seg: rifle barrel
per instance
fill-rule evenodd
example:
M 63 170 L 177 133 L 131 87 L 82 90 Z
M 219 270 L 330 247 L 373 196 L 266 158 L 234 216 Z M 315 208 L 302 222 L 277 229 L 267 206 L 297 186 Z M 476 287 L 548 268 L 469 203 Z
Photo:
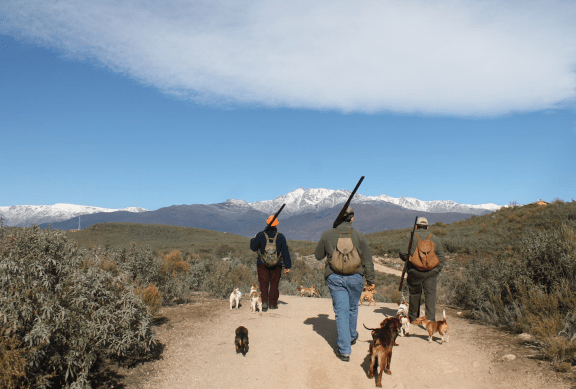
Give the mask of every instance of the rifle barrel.
M 411 252 L 412 242 L 413 244 L 413 238 L 415 231 L 416 225 L 418 218 L 416 215 L 415 219 L 412 232 L 411 233 L 411 237 L 409 242 L 408 251 L 408 258 L 406 258 L 405 264 L 403 270 L 399 286 L 399 291 L 402 291 L 402 288 L 405 274 L 407 271 L 408 264 Z
M 348 199 L 344 205 L 336 219 L 333 224 L 333 228 L 336 228 L 340 223 L 340 221 L 346 212 L 347 209 L 351 202 L 351 201 L 362 182 L 365 177 L 366 176 L 362 176 L 355 187 Z

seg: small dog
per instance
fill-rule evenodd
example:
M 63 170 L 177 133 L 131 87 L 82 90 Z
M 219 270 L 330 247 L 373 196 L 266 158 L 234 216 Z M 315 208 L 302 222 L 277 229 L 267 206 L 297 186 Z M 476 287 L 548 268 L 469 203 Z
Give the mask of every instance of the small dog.
M 242 352 L 243 356 L 245 356 L 248 351 L 249 345 L 248 332 L 247 328 L 243 327 L 244 326 L 239 326 L 235 331 L 235 339 L 234 343 L 236 348 L 236 353 Z
M 255 313 L 257 308 L 259 310 L 258 311 L 262 312 L 262 300 L 261 293 L 258 289 L 258 287 L 256 284 L 252 284 L 249 296 L 251 304 L 251 312 Z
M 397 345 L 395 340 L 399 334 L 401 323 L 399 319 L 394 317 L 383 319 L 380 324 L 380 328 L 369 328 L 364 325 L 365 328 L 372 331 L 372 340 L 369 347 L 370 363 L 368 378 L 373 378 L 375 373 L 378 373 L 376 387 L 382 387 L 382 377 L 383 373 L 392 374 L 390 368 L 393 346 Z M 376 360 L 378 360 L 379 366 L 379 373 L 376 367 Z
M 373 297 L 374 294 L 378 294 L 374 287 L 372 288 L 371 288 L 367 286 L 363 288 L 363 292 L 362 292 L 359 305 L 363 305 L 363 301 L 368 301 L 368 306 L 372 303 L 376 306 L 375 301 Z
M 410 324 L 410 320 L 408 316 L 408 303 L 405 301 L 400 302 L 402 303 L 397 303 L 399 307 L 397 313 L 396 312 L 396 317 L 400 319 L 402 325 L 400 331 L 399 335 L 402 337 L 408 335 L 409 331 Z
M 317 295 L 319 297 L 321 297 L 319 290 L 314 286 L 313 286 L 309 288 L 305 288 L 301 286 L 300 286 L 296 289 L 301 292 L 301 297 L 307 295 L 310 297 L 314 297 L 312 296 Z
M 427 319 L 427 315 L 416 319 L 411 324 L 420 325 L 424 325 L 428 332 L 429 336 L 428 340 L 431 344 L 434 332 L 438 332 L 441 336 L 441 345 L 444 341 L 448 342 L 449 338 L 448 331 L 449 327 L 446 320 L 445 310 L 443 310 L 443 320 L 433 322 L 428 320 Z
M 242 294 L 239 289 L 240 288 L 237 288 L 231 293 L 230 298 L 230 310 L 232 310 L 235 303 L 236 309 L 238 309 L 240 301 Z

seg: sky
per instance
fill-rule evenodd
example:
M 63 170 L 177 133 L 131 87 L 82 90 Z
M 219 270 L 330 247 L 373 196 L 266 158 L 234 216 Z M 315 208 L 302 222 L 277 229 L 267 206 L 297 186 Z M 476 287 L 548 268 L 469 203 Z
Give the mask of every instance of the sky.
M 272 199 L 299 188 L 353 189 L 360 176 L 366 177 L 358 192 L 366 196 L 414 197 L 423 200 L 451 200 L 463 204 L 526 204 L 540 199 L 572 201 L 576 193 L 576 3 L 572 1 L 329 1 L 203 1 L 169 0 L 160 1 L 1 0 L 0 9 L 0 206 L 66 203 L 112 208 L 141 207 L 151 210 L 178 204 L 213 204 L 232 198 L 252 202 Z

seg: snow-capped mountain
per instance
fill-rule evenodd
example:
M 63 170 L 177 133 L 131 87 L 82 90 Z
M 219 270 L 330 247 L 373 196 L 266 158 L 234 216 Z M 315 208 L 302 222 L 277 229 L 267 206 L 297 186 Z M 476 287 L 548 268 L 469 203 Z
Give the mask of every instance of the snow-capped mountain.
M 216 204 L 172 206 L 153 211 L 135 207 L 120 209 L 114 209 L 68 204 L 43 205 L 39 206 L 25 205 L 0 207 L 0 217 L 3 217 L 5 226 L 30 226 L 34 224 L 51 224 L 67 221 L 66 228 L 77 228 L 78 222 L 77 216 L 90 215 L 82 218 L 82 228 L 96 222 L 113 221 L 171 224 L 184 224 L 200 228 L 217 229 L 220 223 L 231 218 L 238 218 L 238 223 L 243 225 L 247 223 L 247 217 L 256 213 L 273 214 L 285 203 L 285 207 L 282 214 L 282 219 L 311 213 L 316 214 L 343 204 L 352 192 L 345 190 L 333 190 L 320 188 L 298 189 L 274 199 L 249 203 L 244 200 L 230 199 L 225 202 Z M 395 198 L 386 195 L 374 196 L 364 196 L 357 193 L 352 201 L 352 205 L 370 206 L 387 212 L 398 211 L 413 211 L 442 214 L 453 213 L 471 215 L 479 215 L 492 212 L 502 207 L 493 203 L 476 205 L 460 204 L 449 200 L 423 201 L 418 199 L 405 197 Z M 197 225 L 203 217 L 216 224 Z M 189 212 L 193 221 L 183 223 Z M 118 211 L 126 211 L 123 216 L 112 214 Z M 107 213 L 104 216 L 93 215 L 97 213 Z
M 4 226 L 11 226 L 28 227 L 34 224 L 49 223 L 57 222 L 70 219 L 82 215 L 104 212 L 110 212 L 123 211 L 139 213 L 147 211 L 146 209 L 137 207 L 130 207 L 122 209 L 111 209 L 98 207 L 59 203 L 52 205 L 28 205 L 0 206 L 0 215 L 3 219 Z
M 249 203 L 239 200 L 230 199 L 228 202 L 240 202 L 262 212 L 270 214 L 276 212 L 283 203 L 287 204 L 282 214 L 289 216 L 301 214 L 309 212 L 317 212 L 344 203 L 352 192 L 345 190 L 314 189 L 310 188 L 305 190 L 301 187 L 287 194 L 271 200 Z M 379 206 L 393 204 L 407 209 L 425 212 L 437 213 L 450 212 L 475 214 L 479 215 L 491 212 L 503 207 L 492 203 L 475 205 L 465 204 L 459 204 L 450 200 L 444 200 L 424 201 L 413 198 L 408 198 L 404 197 L 396 198 L 385 195 L 375 196 L 363 196 L 357 192 L 351 204 L 369 204 Z

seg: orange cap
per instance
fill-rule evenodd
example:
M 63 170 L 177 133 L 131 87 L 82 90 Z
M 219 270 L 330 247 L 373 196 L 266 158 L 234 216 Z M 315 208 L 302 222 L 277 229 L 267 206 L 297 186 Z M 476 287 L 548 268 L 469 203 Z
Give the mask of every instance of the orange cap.
M 274 215 L 270 215 L 268 218 L 266 223 L 269 224 L 270 222 L 274 217 Z M 277 218 L 276 218 L 271 226 L 277 226 L 278 224 L 279 223 Z

